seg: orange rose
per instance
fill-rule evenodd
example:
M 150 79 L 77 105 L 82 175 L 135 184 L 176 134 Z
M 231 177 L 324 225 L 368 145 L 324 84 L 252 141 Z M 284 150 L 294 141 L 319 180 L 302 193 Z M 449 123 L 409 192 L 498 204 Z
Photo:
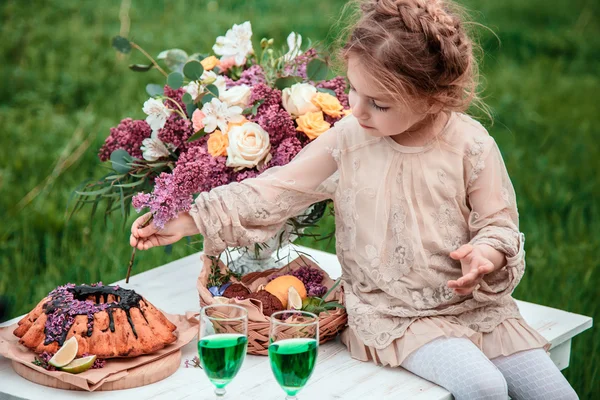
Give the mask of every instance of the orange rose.
M 337 98 L 328 93 L 318 92 L 311 100 L 313 104 L 320 108 L 324 113 L 332 117 L 337 118 L 341 117 L 344 113 L 342 111 L 343 107 Z
M 209 153 L 214 157 L 224 156 L 227 155 L 227 148 L 229 144 L 228 135 L 223 133 L 219 130 L 215 130 L 209 137 L 207 144 Z
M 312 141 L 330 128 L 330 124 L 324 120 L 323 114 L 322 110 L 317 112 L 309 112 L 303 115 L 296 119 L 298 126 L 296 130 L 304 132 Z
M 343 110 L 344 117 L 345 116 L 347 116 L 352 114 L 352 109 L 350 108 L 351 109 L 347 109 Z
M 209 56 L 201 61 L 201 63 L 205 71 L 209 71 L 213 69 L 215 67 L 220 65 L 220 61 L 217 57 L 213 56 Z

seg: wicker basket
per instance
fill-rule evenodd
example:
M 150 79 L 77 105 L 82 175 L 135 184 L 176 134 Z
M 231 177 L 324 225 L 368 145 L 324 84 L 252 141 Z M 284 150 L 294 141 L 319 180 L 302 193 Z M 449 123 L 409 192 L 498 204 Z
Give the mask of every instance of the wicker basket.
M 229 304 L 235 304 L 245 307 L 248 311 L 248 353 L 256 355 L 268 355 L 269 335 L 270 324 L 269 318 L 262 313 L 262 304 L 259 300 L 253 299 L 240 300 L 236 299 L 228 299 Z M 324 276 L 323 284 L 329 289 L 335 282 L 317 264 L 303 256 L 301 256 L 282 268 L 250 273 L 242 277 L 241 282 L 254 291 L 261 285 L 266 284 L 270 275 L 277 273 L 288 273 L 303 266 L 308 265 L 312 268 L 316 268 L 323 272 Z M 347 315 L 344 309 L 337 309 L 319 314 L 319 340 L 321 344 L 333 339 L 347 326 Z M 199 293 L 201 306 L 211 305 L 216 302 L 207 287 L 208 277 L 211 271 L 212 260 L 203 255 L 204 265 L 197 281 L 197 286 Z M 344 299 L 344 293 L 340 284 L 325 300 L 330 301 L 334 300 L 343 305 Z M 219 260 L 219 267 L 222 273 L 227 271 L 227 267 Z

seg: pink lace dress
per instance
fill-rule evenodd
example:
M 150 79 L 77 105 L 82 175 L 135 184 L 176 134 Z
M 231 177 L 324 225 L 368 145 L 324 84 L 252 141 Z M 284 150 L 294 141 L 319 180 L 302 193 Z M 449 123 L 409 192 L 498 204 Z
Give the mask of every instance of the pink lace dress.
M 336 218 L 336 252 L 341 265 L 349 323 L 341 338 L 354 358 L 397 367 L 412 352 L 424 344 L 439 337 L 463 337 L 472 341 L 490 358 L 535 348 L 549 348 L 549 343 L 523 320 L 511 295 L 525 271 L 524 237 L 519 230 L 515 194 L 497 145 L 481 124 L 464 114 L 452 113 L 445 127 L 433 140 L 421 147 L 402 146 L 389 137 L 374 137 L 367 134 L 352 115 L 346 117 L 303 149 L 289 165 L 269 169 L 256 178 L 220 187 L 198 196 L 190 212 L 205 240 L 205 253 L 218 256 L 227 246 L 246 245 L 264 241 L 276 234 L 288 218 L 301 213 L 312 203 L 327 199 L 334 199 Z M 449 253 L 465 243 L 485 243 L 505 253 L 508 265 L 484 278 L 471 296 L 456 295 L 446 283 L 461 276 L 460 263 L 450 258 Z

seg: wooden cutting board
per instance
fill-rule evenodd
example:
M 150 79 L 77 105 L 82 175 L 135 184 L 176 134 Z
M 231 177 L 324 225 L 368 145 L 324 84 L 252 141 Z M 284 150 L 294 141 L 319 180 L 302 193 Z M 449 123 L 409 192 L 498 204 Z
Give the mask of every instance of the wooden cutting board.
M 178 351 L 157 360 L 129 370 L 128 375 L 118 380 L 104 383 L 94 391 L 105 391 L 127 389 L 147 385 L 161 380 L 171 375 L 179 368 L 181 361 L 181 350 Z M 32 382 L 50 387 L 62 389 L 83 391 L 85 390 L 41 373 L 18 362 L 12 361 L 12 365 L 16 373 L 22 377 Z

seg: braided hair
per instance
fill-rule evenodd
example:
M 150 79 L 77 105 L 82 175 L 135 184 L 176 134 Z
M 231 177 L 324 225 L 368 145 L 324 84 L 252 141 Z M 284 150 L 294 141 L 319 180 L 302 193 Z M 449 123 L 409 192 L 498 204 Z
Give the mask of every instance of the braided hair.
M 486 107 L 478 96 L 478 67 L 474 52 L 477 48 L 464 26 L 466 12 L 450 0 L 355 0 L 349 6 L 355 5 L 358 12 L 357 21 L 347 28 L 347 32 L 342 38 L 345 42 L 338 55 L 347 64 L 348 58 L 352 55 L 359 57 L 362 63 L 374 71 L 373 77 L 379 84 L 381 89 L 407 104 L 412 104 L 410 98 L 426 99 L 431 109 L 461 111 L 465 111 L 474 101 L 486 111 Z

